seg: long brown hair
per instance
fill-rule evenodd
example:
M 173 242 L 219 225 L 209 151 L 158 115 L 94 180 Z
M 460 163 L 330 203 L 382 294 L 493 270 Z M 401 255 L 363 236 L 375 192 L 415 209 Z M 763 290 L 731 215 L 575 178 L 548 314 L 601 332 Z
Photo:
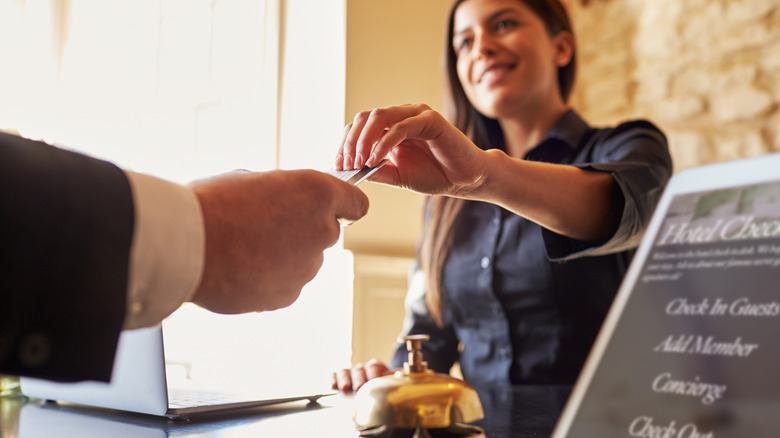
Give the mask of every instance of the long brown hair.
M 442 281 L 442 269 L 452 243 L 452 233 L 465 200 L 442 196 L 432 196 L 427 199 L 426 212 L 427 218 L 420 248 L 420 258 L 426 277 L 426 302 L 433 317 L 439 326 L 443 325 Z M 447 35 L 444 42 L 444 51 L 445 115 L 447 119 L 468 136 L 480 149 L 503 148 L 504 142 L 503 133 L 497 121 L 479 113 L 467 98 L 457 75 L 456 66 L 456 54 L 452 44 L 454 32 L 454 15 L 458 6 L 466 0 L 455 0 L 448 15 Z M 517 0 L 522 2 L 534 12 L 543 22 L 550 36 L 555 36 L 563 30 L 575 35 L 567 12 L 559 0 Z M 563 101 L 567 102 L 573 87 L 576 74 L 576 49 L 574 47 L 570 63 L 558 68 L 558 80 L 559 90 Z

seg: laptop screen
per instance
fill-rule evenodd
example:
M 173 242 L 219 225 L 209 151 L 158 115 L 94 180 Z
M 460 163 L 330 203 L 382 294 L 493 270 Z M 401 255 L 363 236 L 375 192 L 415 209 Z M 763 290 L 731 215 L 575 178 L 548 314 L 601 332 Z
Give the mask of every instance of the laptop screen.
M 755 160 L 697 169 L 679 180 L 672 179 L 554 435 L 558 437 L 774 437 L 780 428 L 780 380 L 774 375 L 780 363 L 780 349 L 775 348 L 780 335 L 780 159 L 767 158 L 773 167 Z M 709 184 L 714 188 L 691 192 L 689 188 Z M 749 184 L 736 184 L 744 174 Z

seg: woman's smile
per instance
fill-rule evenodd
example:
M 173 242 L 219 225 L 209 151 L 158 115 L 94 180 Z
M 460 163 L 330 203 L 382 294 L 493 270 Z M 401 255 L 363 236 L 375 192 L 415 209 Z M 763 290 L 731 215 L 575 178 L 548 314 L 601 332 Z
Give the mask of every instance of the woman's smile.
M 491 62 L 484 67 L 477 75 L 476 83 L 487 87 L 491 87 L 500 81 L 510 73 L 514 68 L 516 64 L 508 62 Z

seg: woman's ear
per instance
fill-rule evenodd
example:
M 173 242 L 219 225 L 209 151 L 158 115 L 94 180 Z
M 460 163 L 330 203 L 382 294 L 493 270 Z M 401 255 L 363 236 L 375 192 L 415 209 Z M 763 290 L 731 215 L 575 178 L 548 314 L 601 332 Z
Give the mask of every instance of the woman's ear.
M 556 50 L 554 60 L 558 67 L 562 67 L 568 65 L 572 59 L 574 51 L 574 41 L 572 33 L 567 31 L 561 31 L 552 39 Z

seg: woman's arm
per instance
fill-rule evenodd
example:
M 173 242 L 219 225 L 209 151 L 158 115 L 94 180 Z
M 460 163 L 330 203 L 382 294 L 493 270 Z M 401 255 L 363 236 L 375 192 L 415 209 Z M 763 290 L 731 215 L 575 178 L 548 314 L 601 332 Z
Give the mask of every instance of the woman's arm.
M 365 164 L 372 166 L 387 155 L 391 161 L 372 176 L 371 180 L 431 195 L 445 195 L 494 203 L 560 234 L 582 240 L 598 242 L 607 239 L 615 230 L 620 219 L 622 197 L 609 173 L 581 169 L 574 166 L 534 162 L 513 158 L 498 150 L 483 151 L 440 114 L 423 105 L 406 105 L 375 110 L 359 114 L 353 123 L 348 125 L 344 143 L 337 154 L 336 168 L 358 168 Z

